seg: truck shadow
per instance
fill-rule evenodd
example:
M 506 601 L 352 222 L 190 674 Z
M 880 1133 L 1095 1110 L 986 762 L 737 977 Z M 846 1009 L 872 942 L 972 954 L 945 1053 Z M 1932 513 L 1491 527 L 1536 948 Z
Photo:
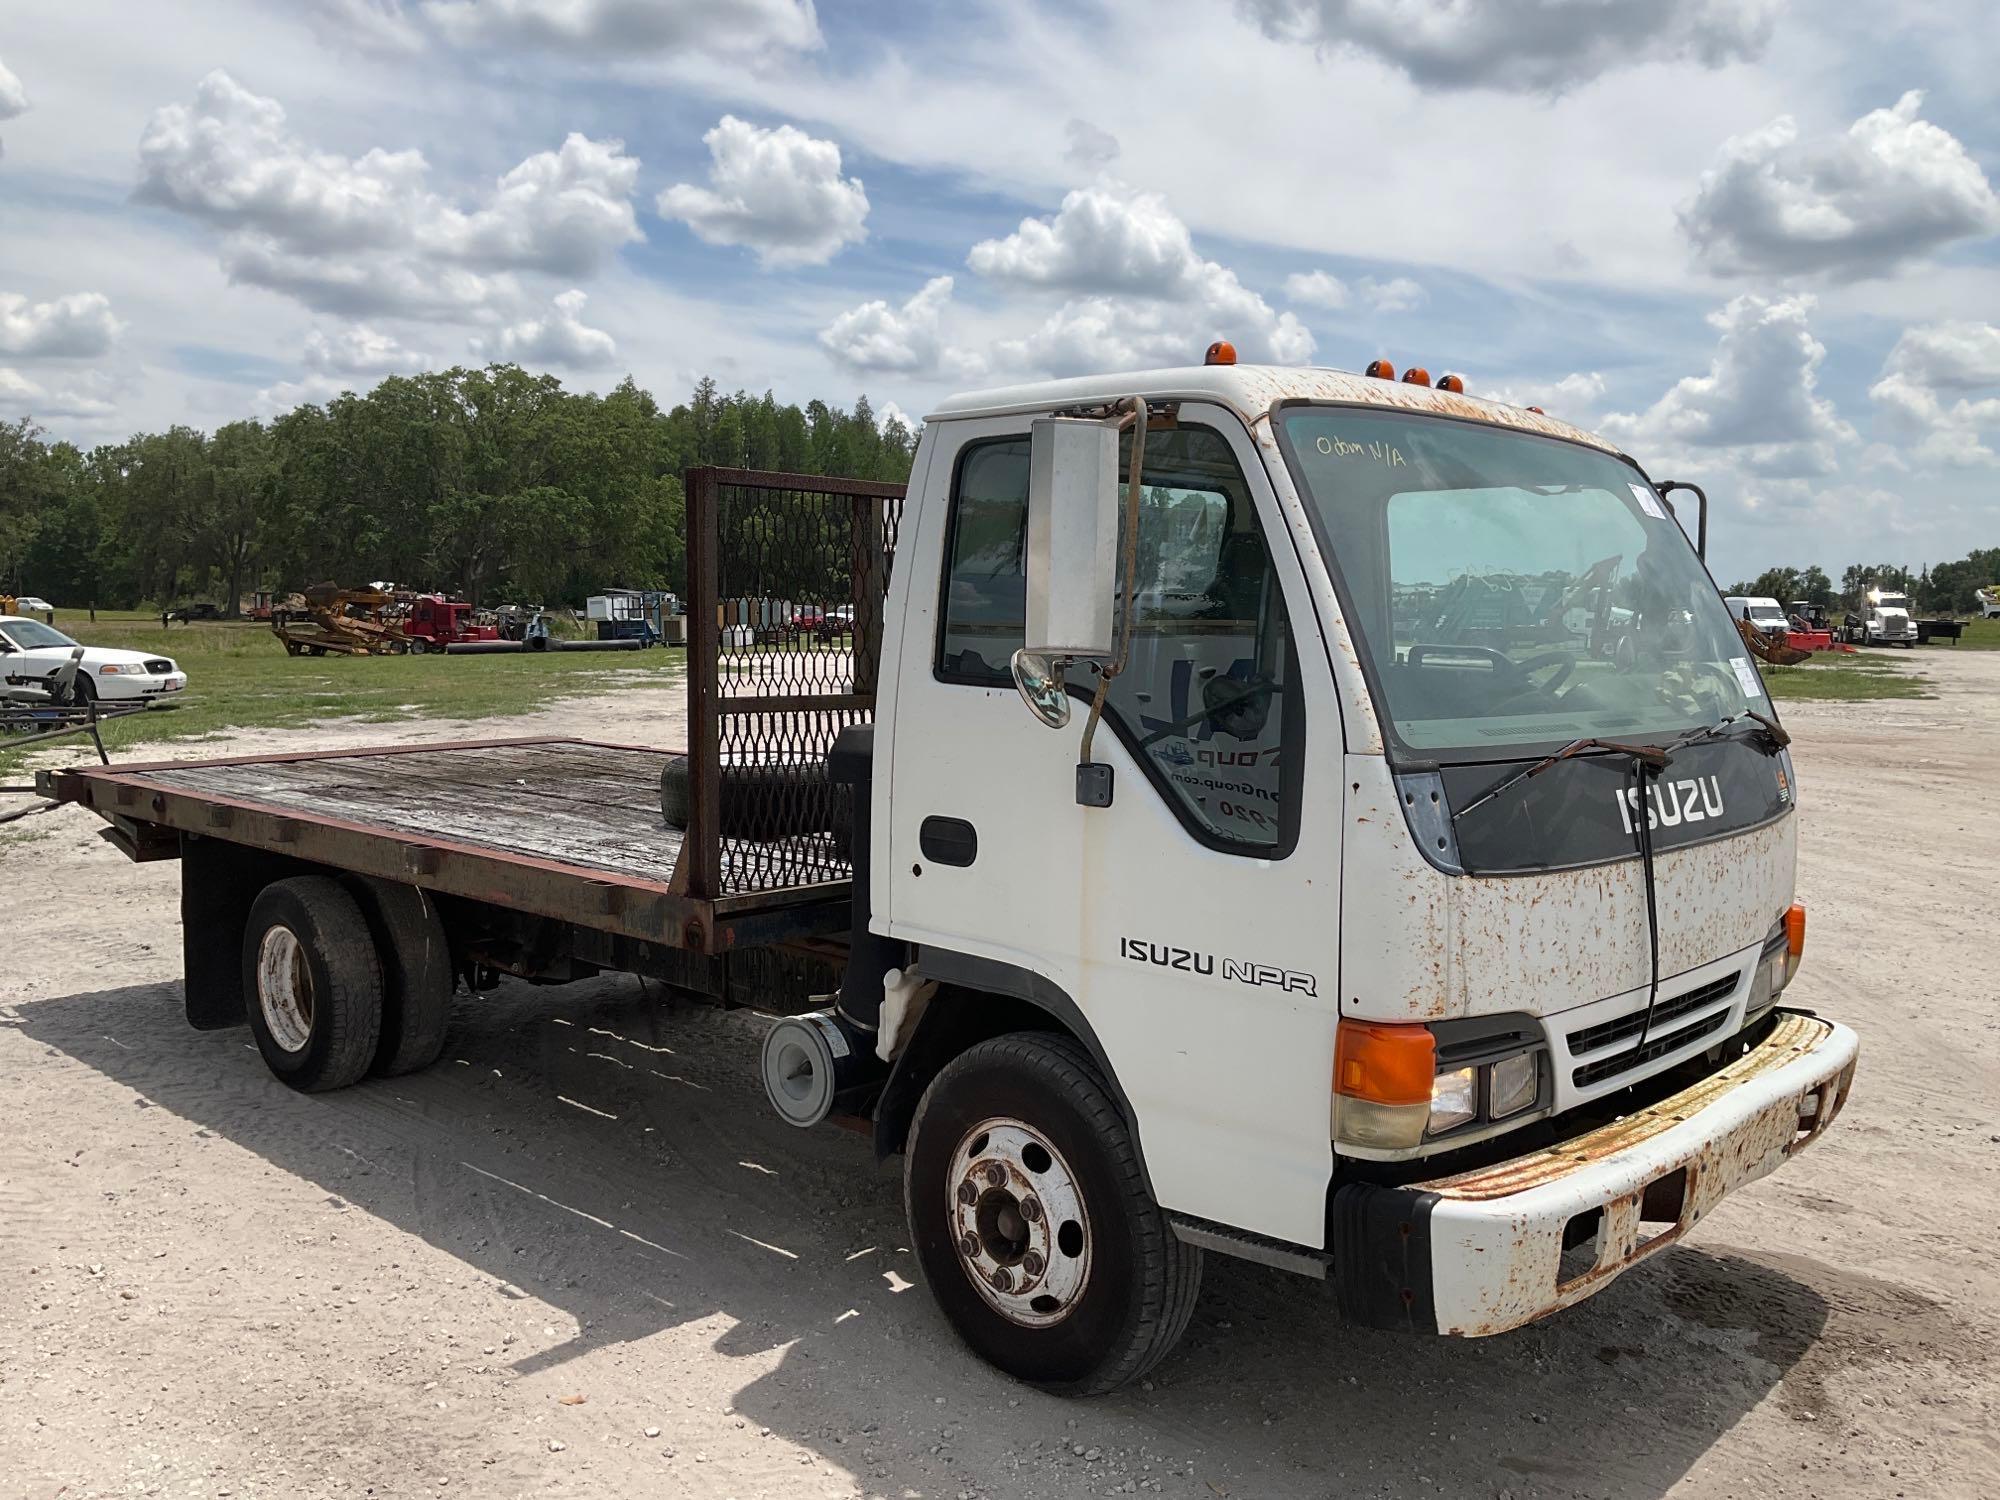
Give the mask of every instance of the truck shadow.
M 1773 1390 L 1796 1421 L 1825 1416 L 1821 1343 L 1843 1274 L 1811 1260 L 1681 1246 L 1634 1270 L 1603 1296 L 1537 1327 L 1483 1342 L 1419 1340 L 1343 1327 L 1322 1286 L 1214 1255 L 1189 1335 L 1146 1385 L 1094 1403 L 1065 1403 L 1006 1381 L 961 1350 L 930 1302 L 904 1244 L 896 1164 L 878 1168 L 867 1139 L 841 1130 L 795 1131 L 775 1119 L 755 1082 L 760 1021 L 639 992 L 628 977 L 567 987 L 559 1016 L 547 995 L 517 983 L 459 1005 L 443 1061 L 427 1073 L 318 1096 L 295 1095 L 269 1077 L 242 1029 L 201 1034 L 185 1027 L 178 985 L 137 986 L 20 1005 L 21 1031 L 278 1169 L 453 1256 L 545 1323 L 574 1323 L 570 1336 L 502 1363 L 529 1379 L 613 1345 L 624 1384 L 670 1389 L 674 1356 L 645 1341 L 695 1324 L 721 1355 L 752 1356 L 734 1410 L 849 1473 L 868 1494 L 1102 1493 L 1158 1480 L 1167 1495 L 1498 1494 L 1661 1495 Z

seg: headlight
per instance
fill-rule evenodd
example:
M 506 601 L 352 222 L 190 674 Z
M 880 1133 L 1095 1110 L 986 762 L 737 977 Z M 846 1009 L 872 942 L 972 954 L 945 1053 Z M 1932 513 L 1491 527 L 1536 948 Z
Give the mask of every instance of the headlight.
M 1385 1151 L 1407 1156 L 1425 1143 L 1524 1115 L 1541 1102 L 1544 1044 L 1538 1023 L 1518 1016 L 1437 1023 L 1433 1026 L 1342 1020 L 1337 1031 L 1332 1131 L 1338 1143 L 1366 1155 Z
M 1427 1131 L 1434 1135 L 1443 1133 L 1475 1119 L 1478 1113 L 1479 1070 L 1471 1065 L 1437 1073 L 1433 1082 Z
M 95 668 L 96 673 L 101 676 L 120 675 L 131 675 L 141 669 L 135 667 L 113 664 L 105 664 Z
M 1535 1101 L 1538 1090 L 1539 1070 L 1537 1053 L 1524 1052 L 1491 1064 L 1488 1113 L 1494 1119 L 1505 1118 L 1531 1106 Z

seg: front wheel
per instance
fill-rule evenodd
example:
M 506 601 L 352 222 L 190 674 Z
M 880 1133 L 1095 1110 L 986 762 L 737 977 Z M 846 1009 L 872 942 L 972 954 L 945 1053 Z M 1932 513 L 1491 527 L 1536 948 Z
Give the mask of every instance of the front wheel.
M 905 1203 L 913 1245 L 939 1307 L 973 1351 L 1006 1373 L 1057 1394 L 1103 1394 L 1140 1377 L 1170 1350 L 1186 1327 L 1200 1287 L 1201 1253 L 1178 1239 L 1146 1187 L 1133 1137 L 1089 1054 L 1068 1036 L 1017 1032 L 981 1043 L 952 1060 L 933 1080 L 918 1107 L 905 1162 Z

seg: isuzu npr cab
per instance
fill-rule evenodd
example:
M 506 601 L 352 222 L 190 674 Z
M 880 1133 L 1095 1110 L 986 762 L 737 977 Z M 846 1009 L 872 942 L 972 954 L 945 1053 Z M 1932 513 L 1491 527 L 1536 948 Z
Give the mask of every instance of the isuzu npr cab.
M 689 472 L 690 716 L 686 756 L 567 742 L 510 742 L 58 773 L 44 792 L 94 807 L 133 856 L 183 858 L 189 1019 L 203 1026 L 249 1022 L 268 1065 L 299 1088 L 328 1088 L 435 1059 L 455 987 L 633 969 L 728 998 L 795 957 L 826 977 L 763 1048 L 768 1096 L 793 1124 L 865 1120 L 881 1156 L 900 1153 L 911 1244 L 943 1311 L 971 1348 L 1006 1372 L 1064 1393 L 1104 1392 L 1146 1372 L 1186 1327 L 1207 1251 L 1245 1257 L 1320 1280 L 1354 1323 L 1452 1336 L 1498 1335 L 1595 1293 L 1821 1135 L 1847 1100 L 1858 1048 L 1850 1029 L 1779 1003 L 1800 965 L 1806 918 L 1794 898 L 1799 793 L 1772 702 L 1669 498 L 1698 489 L 1655 482 L 1613 445 L 1536 411 L 1473 398 L 1457 378 L 1241 366 L 1219 345 L 1204 366 L 1042 383 L 954 398 L 927 418 L 907 491 L 790 475 Z M 777 602 L 852 611 L 852 647 L 758 630 Z

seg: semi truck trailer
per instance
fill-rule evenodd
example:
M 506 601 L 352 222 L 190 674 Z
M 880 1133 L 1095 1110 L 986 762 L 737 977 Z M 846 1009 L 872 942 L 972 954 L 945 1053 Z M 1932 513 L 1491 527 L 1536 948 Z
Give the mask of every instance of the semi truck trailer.
M 197 1028 L 248 1026 L 269 1069 L 298 1090 L 335 1089 L 431 1064 L 454 1017 L 505 977 L 551 985 L 616 970 L 777 1013 L 760 1060 L 771 1106 L 800 1128 L 839 1120 L 900 1161 L 910 1244 L 942 1313 L 974 1352 L 1015 1377 L 1064 1394 L 1102 1393 L 1143 1375 L 1182 1333 L 1213 1253 L 1286 1269 L 1357 1325 L 1463 1338 L 1505 1333 L 1590 1296 L 1687 1236 L 1718 1203 L 1818 1141 L 1848 1099 L 1859 1043 L 1847 1026 L 1782 1003 L 1803 956 L 1805 913 L 1794 897 L 1800 794 L 1780 721 L 1678 511 L 1707 508 L 1698 488 L 1654 480 L 1612 444 L 1538 411 L 1474 398 L 1457 378 L 1243 366 L 1221 345 L 1200 366 L 1025 385 L 953 398 L 926 419 L 907 487 L 708 468 L 688 472 L 688 738 L 671 749 L 564 740 L 496 741 L 42 772 L 43 794 L 94 809 L 126 856 L 181 861 L 186 1016 Z M 809 601 L 852 622 L 837 642 L 725 624 L 762 600 Z

